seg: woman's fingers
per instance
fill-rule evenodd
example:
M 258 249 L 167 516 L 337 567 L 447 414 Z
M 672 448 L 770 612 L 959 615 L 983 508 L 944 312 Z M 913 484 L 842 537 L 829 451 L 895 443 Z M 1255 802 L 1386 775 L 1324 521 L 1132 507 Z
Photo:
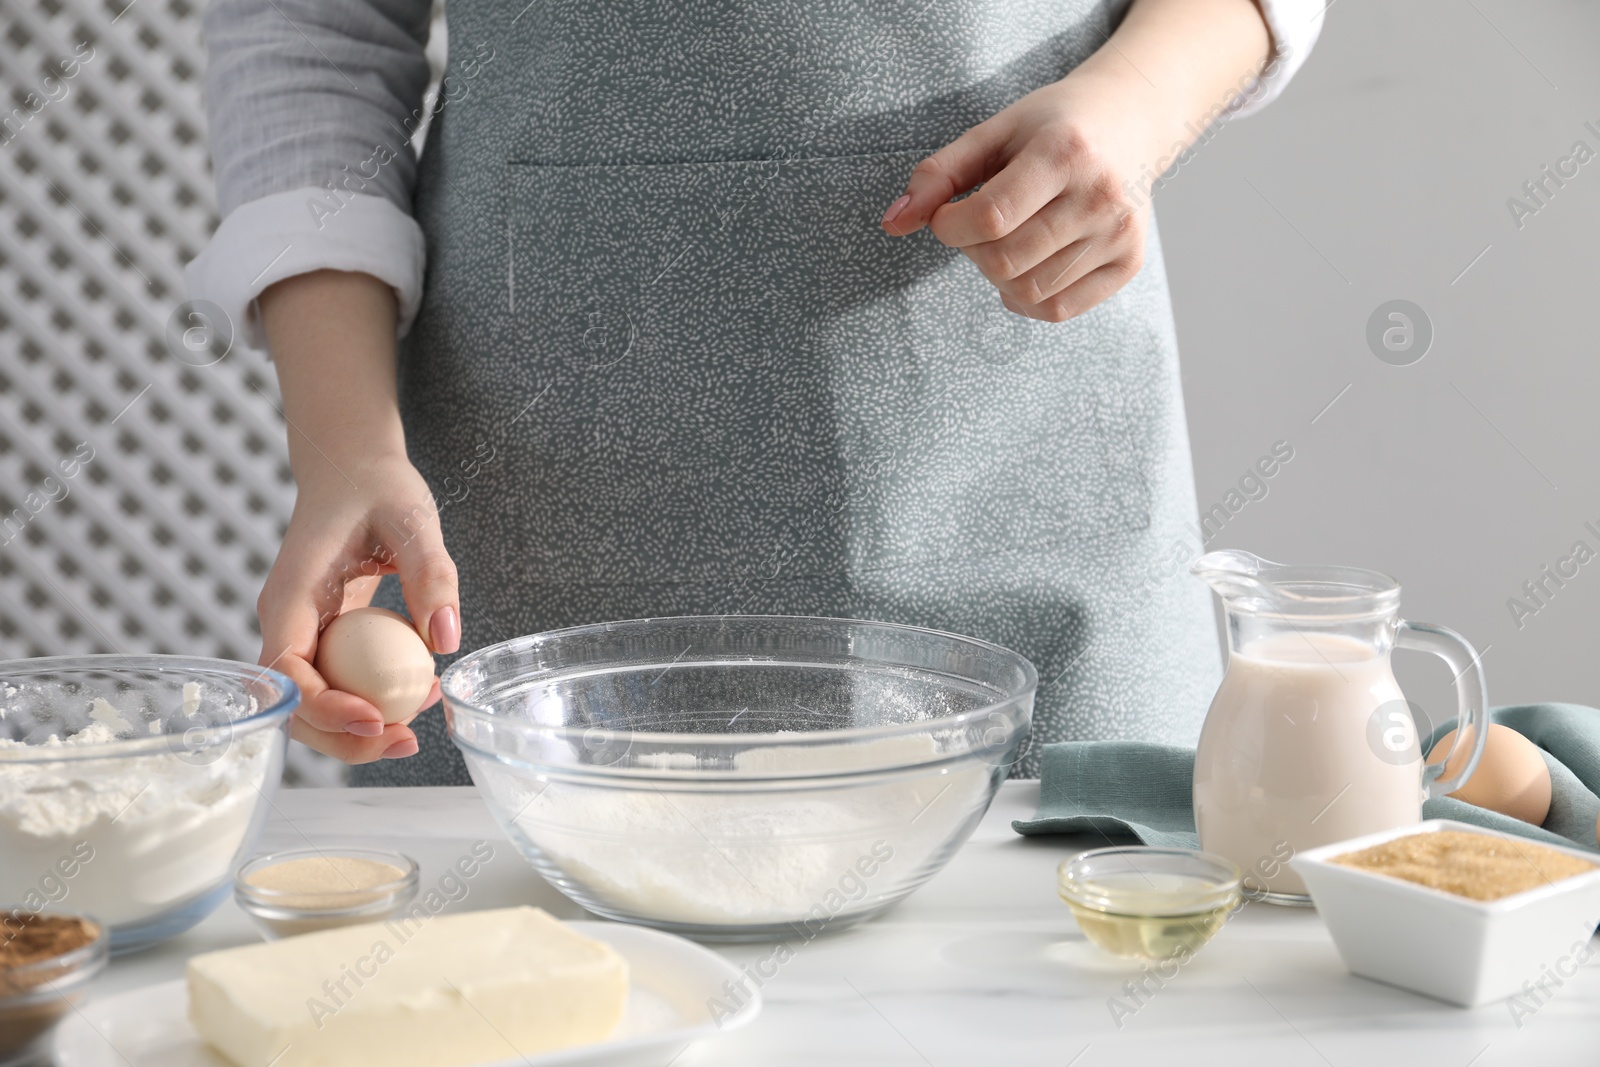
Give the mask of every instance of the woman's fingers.
M 929 223 L 935 236 L 947 246 L 962 248 L 1002 239 L 1014 232 L 1060 195 L 1069 177 L 1063 154 L 1043 146 L 1031 146 L 1009 160 L 1004 167 L 967 198 L 935 208 Z
M 313 748 L 348 763 L 366 763 L 381 759 L 405 758 L 418 752 L 418 743 L 408 724 L 422 711 L 439 701 L 439 679 L 435 679 L 427 697 L 421 706 L 403 722 L 385 724 L 377 708 L 355 695 L 325 688 L 311 698 L 303 701 L 292 722 L 291 735 Z
M 1038 304 L 1062 292 L 1105 263 L 1110 251 L 1102 240 L 1096 237 L 1087 237 L 1063 248 L 1040 264 L 1016 278 L 996 285 L 1003 295 L 1025 306 Z
M 1115 84 L 1102 78 L 1069 77 L 1023 97 L 918 164 L 904 194 L 887 211 L 882 224 L 890 234 L 907 234 L 926 226 L 941 243 L 961 250 L 999 291 L 1006 307 L 1033 318 L 1059 322 L 1087 310 L 1113 293 L 1138 271 L 1147 225 L 1146 209 L 1133 207 L 1138 172 L 1149 132 L 1136 107 L 1127 109 Z
M 437 511 L 414 515 L 407 520 L 409 535 L 396 549 L 394 562 L 409 613 L 421 636 L 435 654 L 447 655 L 459 650 L 461 631 L 457 569 L 444 544 Z
M 343 609 L 347 584 L 336 579 L 335 552 L 320 552 L 297 543 L 292 535 L 287 537 L 257 603 L 263 638 L 262 663 L 288 675 L 301 690 L 301 702 L 295 716 L 317 731 L 371 737 L 382 733 L 384 724 L 380 710 L 356 696 L 331 691 L 313 665 L 321 625 Z
M 325 688 L 311 698 L 303 700 L 297 715 L 314 728 L 324 732 L 348 733 L 354 736 L 371 737 L 379 735 L 384 727 L 383 715 L 379 709 L 363 698 L 350 693 Z
M 405 727 L 397 727 L 392 739 L 386 736 L 385 740 L 390 740 L 389 747 L 383 750 L 378 758 L 385 759 L 395 759 L 406 758 L 414 755 L 419 751 L 420 745 L 414 734 Z
M 403 456 L 379 456 L 362 466 L 348 465 L 356 480 L 301 480 L 294 515 L 257 604 L 264 641 L 261 662 L 287 673 L 301 689 L 302 700 L 294 720 L 294 735 L 318 750 L 352 762 L 404 757 L 418 751 L 415 736 L 404 724 L 438 700 L 436 679 L 425 704 L 412 710 L 403 722 L 386 724 L 379 709 L 358 695 L 332 690 L 314 667 L 322 628 L 340 613 L 369 604 L 383 574 L 398 573 L 414 623 L 433 651 L 448 654 L 460 647 L 460 621 L 456 569 L 444 546 L 436 506 L 425 481 Z
M 937 211 L 955 197 L 986 181 L 1003 166 L 1008 123 L 1003 124 L 992 119 L 969 130 L 951 143 L 918 163 L 912 172 L 905 193 L 889 206 L 882 219 L 882 226 L 890 235 L 903 236 L 912 233 L 927 225 Z
M 1070 194 L 1062 194 L 1046 205 L 1023 225 L 1004 238 L 967 247 L 962 250 L 991 282 L 1004 293 L 1020 299 L 1025 303 L 1033 302 L 1048 294 L 1041 292 L 1030 295 L 1021 281 L 1042 265 L 1070 248 L 1083 249 L 1085 240 L 1094 236 L 1097 221 L 1085 215 Z
M 354 695 L 331 690 L 309 662 L 296 655 L 286 655 L 270 666 L 288 675 L 300 689 L 301 699 L 292 719 L 292 735 L 306 741 L 306 737 L 327 738 L 337 736 L 349 739 L 342 743 L 346 748 L 358 741 L 382 736 L 385 728 L 381 712 L 369 703 Z M 340 755 L 329 742 L 312 746 L 331 755 Z
M 344 733 L 318 730 L 307 721 L 297 715 L 291 724 L 291 736 L 318 751 L 350 764 L 368 763 L 385 758 L 404 758 L 418 752 L 416 735 L 406 725 L 396 724 L 384 727 L 380 734 L 372 737 L 359 737 Z
M 1142 263 L 1142 248 L 1105 263 L 1094 269 L 1059 293 L 1037 303 L 1025 304 L 1002 293 L 1002 303 L 1010 310 L 1020 315 L 1049 322 L 1063 322 L 1085 312 L 1121 289 L 1138 271 Z
M 1136 244 L 1142 243 L 1142 233 L 1130 211 L 1113 212 L 1089 190 L 1072 190 L 1057 197 L 1016 230 L 1002 239 L 961 249 L 1001 294 L 1021 306 L 1037 305 L 1062 292 L 1093 271 L 1121 256 L 1137 254 Z
M 258 599 L 257 608 L 263 643 L 261 663 L 270 667 L 296 657 L 308 666 L 314 658 L 317 636 L 323 623 L 341 610 L 344 593 L 343 584 L 329 579 L 335 571 L 332 561 L 336 552 L 301 543 L 291 530 L 279 552 Z M 306 683 L 286 670 L 303 688 Z M 316 689 L 324 688 L 318 678 Z

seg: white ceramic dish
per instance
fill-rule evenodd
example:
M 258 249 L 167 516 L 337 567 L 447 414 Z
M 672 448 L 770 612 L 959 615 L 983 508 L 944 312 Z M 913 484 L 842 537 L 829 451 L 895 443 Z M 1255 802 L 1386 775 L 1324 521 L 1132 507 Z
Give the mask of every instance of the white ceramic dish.
M 584 935 L 607 942 L 624 955 L 630 965 L 630 993 L 627 1013 L 619 1032 L 606 1042 L 527 1058 L 516 1058 L 491 1067 L 666 1067 L 689 1043 L 749 1024 L 761 1011 L 760 993 L 746 980 L 752 996 L 718 1023 L 711 1015 L 710 998 L 728 1003 L 723 983 L 744 979 L 742 972 L 723 957 L 674 935 L 618 923 L 582 921 L 567 924 Z M 92 1001 L 80 1013 L 64 1021 L 57 1035 L 57 1067 L 230 1067 L 229 1062 L 201 1042 L 186 1018 L 187 999 L 184 981 L 175 980 Z
M 1570 978 L 1590 950 L 1588 944 L 1600 919 L 1600 868 L 1492 902 L 1479 902 L 1391 877 L 1329 862 L 1331 858 L 1413 834 L 1452 830 L 1496 836 L 1518 843 L 1527 840 L 1450 820 L 1430 820 L 1412 826 L 1380 832 L 1304 852 L 1289 861 L 1303 879 L 1347 967 L 1355 974 L 1467 1007 L 1487 1003 Z M 1593 863 L 1600 863 L 1600 854 L 1547 845 Z

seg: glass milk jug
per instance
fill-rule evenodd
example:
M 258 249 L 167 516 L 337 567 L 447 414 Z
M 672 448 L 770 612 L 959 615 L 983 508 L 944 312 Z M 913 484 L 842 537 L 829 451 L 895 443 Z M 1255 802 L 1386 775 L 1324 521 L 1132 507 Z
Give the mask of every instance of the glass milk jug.
M 1220 595 L 1225 608 L 1229 653 L 1227 669 L 1204 722 L 1194 765 L 1193 802 L 1201 848 L 1234 860 L 1246 874 L 1246 887 L 1261 899 L 1284 904 L 1308 904 L 1305 886 L 1286 861 L 1299 851 L 1420 821 L 1422 800 L 1456 790 L 1475 770 L 1485 744 L 1485 686 L 1479 658 L 1468 642 L 1450 630 L 1398 618 L 1400 586 L 1386 574 L 1349 567 L 1275 564 L 1243 551 L 1227 550 L 1202 555 L 1191 569 Z M 1460 724 L 1454 744 L 1471 743 L 1470 757 L 1455 776 L 1442 778 L 1445 762 L 1425 763 L 1413 715 L 1392 673 L 1389 654 L 1396 647 L 1432 652 L 1446 661 L 1456 678 Z

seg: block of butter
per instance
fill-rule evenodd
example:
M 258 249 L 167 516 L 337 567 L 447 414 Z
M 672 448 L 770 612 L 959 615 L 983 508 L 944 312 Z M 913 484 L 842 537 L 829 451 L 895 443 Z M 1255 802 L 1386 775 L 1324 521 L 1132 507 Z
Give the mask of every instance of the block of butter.
M 239 1067 L 462 1067 L 511 1061 L 553 1050 L 604 1040 L 618 1027 L 626 1007 L 628 964 L 611 946 L 576 933 L 538 908 L 518 907 L 353 926 L 198 955 L 188 963 L 189 1018 L 200 1036 Z

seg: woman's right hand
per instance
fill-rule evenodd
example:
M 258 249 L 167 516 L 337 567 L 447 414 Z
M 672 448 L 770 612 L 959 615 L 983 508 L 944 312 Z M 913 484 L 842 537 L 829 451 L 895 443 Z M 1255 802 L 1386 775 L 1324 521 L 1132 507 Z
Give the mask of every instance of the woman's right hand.
M 281 388 L 290 459 L 299 491 L 284 539 L 257 603 L 264 645 L 260 662 L 288 674 L 302 689 L 302 701 L 292 723 L 292 736 L 313 748 L 353 764 L 409 756 L 419 751 L 415 735 L 405 723 L 385 725 L 380 710 L 359 696 L 332 690 L 313 667 L 320 630 L 340 612 L 369 603 L 380 575 L 397 573 L 413 624 L 434 654 L 455 653 L 461 642 L 461 618 L 455 565 L 444 545 L 436 505 L 426 482 L 407 457 L 396 392 L 396 297 L 387 284 L 368 274 L 324 270 L 293 276 L 269 287 L 258 302 Z M 417 713 L 439 700 L 437 683 Z
M 359 696 L 331 689 L 314 668 L 319 631 L 340 612 L 368 604 L 381 574 L 398 573 L 409 613 L 432 652 L 448 655 L 460 646 L 460 621 L 456 568 L 443 543 L 436 508 L 426 482 L 403 455 L 341 465 L 300 481 L 299 491 L 285 538 L 257 603 L 263 638 L 262 662 L 290 676 L 302 690 L 302 702 L 292 724 L 292 736 L 319 751 L 353 764 L 409 756 L 418 752 L 416 736 L 405 723 L 439 699 L 437 682 L 425 701 L 404 723 L 385 725 L 380 710 Z

